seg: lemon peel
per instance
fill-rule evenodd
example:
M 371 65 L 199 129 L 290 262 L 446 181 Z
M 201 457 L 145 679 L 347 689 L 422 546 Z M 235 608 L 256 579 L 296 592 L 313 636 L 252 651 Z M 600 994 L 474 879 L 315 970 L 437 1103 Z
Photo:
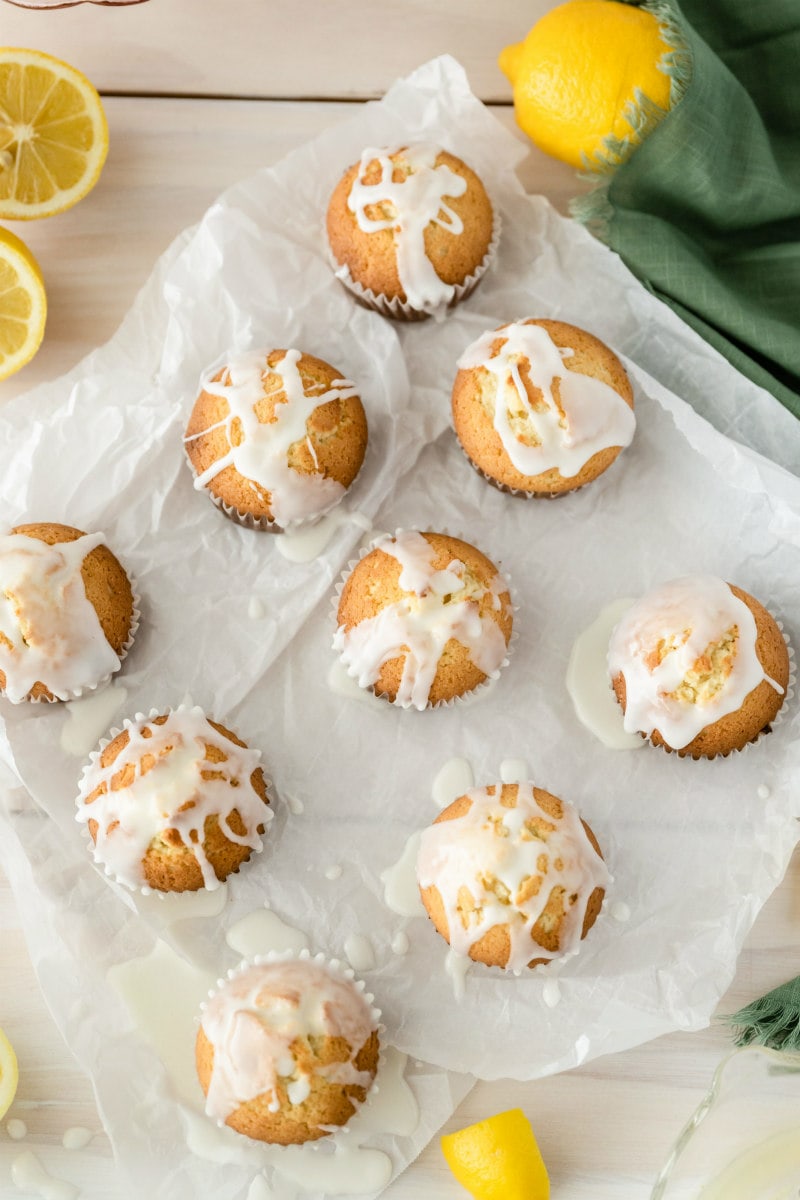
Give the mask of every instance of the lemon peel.
M 529 1121 L 520 1109 L 513 1109 L 495 1115 L 461 1130 L 441 1137 L 442 1152 L 453 1175 L 476 1200 L 549 1200 L 550 1190 L 549 1177 Z
M 90 81 L 74 67 L 41 51 L 0 46 L 0 218 L 24 220 L 51 216 L 76 204 L 97 182 L 108 152 L 108 128 L 100 97 Z
M 24 366 L 38 350 L 44 334 L 47 311 L 47 301 L 41 270 L 34 256 L 25 244 L 10 231 L 0 228 L 0 379 L 6 378 Z

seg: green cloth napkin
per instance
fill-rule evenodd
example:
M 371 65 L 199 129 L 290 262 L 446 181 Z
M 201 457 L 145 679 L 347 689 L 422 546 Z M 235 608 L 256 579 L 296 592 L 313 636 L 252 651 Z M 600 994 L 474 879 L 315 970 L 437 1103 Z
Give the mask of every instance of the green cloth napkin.
M 755 1042 L 780 1051 L 800 1051 L 800 976 L 777 988 L 733 1014 L 722 1019 L 733 1028 L 735 1043 L 741 1047 Z
M 800 418 L 800 0 L 680 0 L 661 0 L 643 5 L 657 14 L 673 51 L 662 64 L 673 79 L 672 107 L 666 117 L 644 101 L 632 114 L 634 126 L 648 135 L 627 159 L 627 144 L 608 141 L 606 154 L 592 167 L 601 171 L 599 187 L 573 204 L 573 214 L 605 239 L 639 278 L 744 374 L 773 394 Z

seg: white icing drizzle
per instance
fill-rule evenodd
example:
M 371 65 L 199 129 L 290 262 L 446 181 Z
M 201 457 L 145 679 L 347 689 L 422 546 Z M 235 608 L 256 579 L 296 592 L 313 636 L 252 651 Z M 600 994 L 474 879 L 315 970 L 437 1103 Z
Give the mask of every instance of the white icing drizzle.
M 105 637 L 97 613 L 87 597 L 80 569 L 88 553 L 106 542 L 102 533 L 86 534 L 71 542 L 47 543 L 24 534 L 10 534 L 0 538 L 0 666 L 6 677 L 5 694 L 13 704 L 26 700 L 34 684 L 41 681 L 57 699 L 67 699 L 119 669 L 120 659 Z
M 325 391 L 320 384 L 304 384 L 298 366 L 303 352 L 290 348 L 273 368 L 268 365 L 269 351 L 248 351 L 228 358 L 221 380 L 213 381 L 219 366 L 209 368 L 201 378 L 200 389 L 227 401 L 228 413 L 220 421 L 184 439 L 188 443 L 218 428 L 223 428 L 230 450 L 195 478 L 194 487 L 201 490 L 226 467 L 233 466 L 241 476 L 268 493 L 272 519 L 281 524 L 323 514 L 341 499 L 346 489 L 337 481 L 321 473 L 303 474 L 290 465 L 288 455 L 294 443 L 305 441 L 314 458 L 313 446 L 305 425 L 316 408 L 334 400 L 343 400 L 358 395 L 355 386 L 348 380 L 337 379 Z M 284 399 L 275 406 L 275 420 L 262 424 L 256 413 L 256 406 L 265 396 L 264 382 L 272 373 L 279 376 Z M 232 427 L 237 420 L 243 437 L 238 447 L 232 444 Z
M 371 531 L 372 527 L 371 520 L 359 512 L 338 511 L 329 513 L 309 527 L 277 535 L 276 542 L 279 553 L 289 561 L 296 563 L 306 563 L 314 560 L 324 552 L 337 530 L 351 524 L 365 532 Z
M 404 654 L 403 676 L 394 702 L 398 707 L 425 709 L 443 650 L 451 638 L 468 648 L 473 664 L 489 678 L 497 674 L 504 663 L 507 647 L 502 630 L 491 617 L 481 615 L 479 608 L 485 596 L 491 594 L 494 611 L 501 609 L 500 596 L 509 586 L 498 572 L 488 588 L 465 577 L 466 566 L 456 558 L 443 570 L 434 568 L 435 548 L 417 531 L 400 531 L 392 538 L 381 541 L 373 548 L 393 557 L 402 565 L 398 584 L 406 595 L 348 630 L 340 626 L 333 643 L 350 675 L 356 678 L 361 688 L 373 687 L 385 662 Z
M 566 685 L 577 716 L 583 725 L 610 750 L 642 749 L 647 743 L 639 734 L 626 732 L 622 712 L 609 682 L 606 662 L 610 633 L 635 601 L 630 598 L 622 598 L 604 607 L 593 622 L 576 638 L 571 651 L 566 674 Z
M 125 725 L 129 741 L 106 768 L 101 763 L 101 750 L 93 754 L 81 780 L 76 817 L 80 823 L 98 822 L 93 856 L 121 882 L 134 889 L 147 884 L 141 862 L 153 839 L 168 829 L 175 829 L 197 860 L 206 889 L 216 889 L 220 884 L 204 850 L 205 820 L 215 814 L 226 839 L 257 852 L 263 847 L 257 826 L 266 826 L 274 815 L 252 786 L 250 777 L 260 764 L 260 751 L 238 746 L 213 728 L 200 707 L 172 711 L 163 725 L 141 716 Z M 135 771 L 132 783 L 115 791 L 111 787 L 113 778 L 130 764 Z M 242 836 L 231 829 L 228 819 L 235 808 L 247 830 Z M 206 757 L 206 744 L 216 747 L 227 759 L 213 764 Z M 156 763 L 143 774 L 140 766 L 143 756 L 154 756 Z M 86 800 L 100 785 L 106 789 L 89 804 Z
M 338 880 L 342 876 L 343 870 L 341 864 L 332 864 L 324 871 L 325 878 L 330 881 Z
M 474 786 L 474 775 L 471 765 L 467 759 L 460 757 L 455 757 L 447 760 L 435 777 L 432 787 L 432 798 L 435 805 L 439 810 L 443 809 Z
M 401 916 L 409 917 L 426 915 L 420 897 L 416 877 L 416 864 L 422 832 L 418 830 L 410 835 L 397 862 L 383 871 L 379 877 L 384 888 L 384 902 L 389 909 Z
M 304 932 L 286 923 L 275 913 L 268 909 L 260 909 L 249 913 L 233 924 L 226 934 L 226 943 L 237 953 L 247 960 L 274 952 L 299 952 L 308 947 L 308 937 Z
M 6 1132 L 11 1139 L 16 1141 L 24 1139 L 27 1135 L 27 1126 L 24 1121 L 18 1118 L 11 1118 L 6 1125 Z
M 518 758 L 510 758 L 502 761 L 499 770 L 499 775 L 502 782 L 506 784 L 521 783 L 526 781 L 530 774 L 526 760 Z
M 410 942 L 407 934 L 403 931 L 399 931 L 392 939 L 391 946 L 393 953 L 399 956 L 403 956 L 407 954 L 410 948 Z
M 592 846 L 575 808 L 562 801 L 563 817 L 553 818 L 537 804 L 532 783 L 516 784 L 515 807 L 501 805 L 501 785 L 475 789 L 466 794 L 472 803 L 461 817 L 436 823 L 423 830 L 417 862 L 417 875 L 420 888 L 437 887 L 447 918 L 451 950 L 465 957 L 473 945 L 496 925 L 508 925 L 511 948 L 506 968 L 511 971 L 524 969 L 532 958 L 558 959 L 578 952 L 588 901 L 595 888 L 607 888 L 610 878 L 606 865 Z M 557 951 L 549 951 L 533 940 L 532 932 L 553 890 L 563 888 L 565 913 Z M 474 907 L 469 912 L 464 905 L 464 888 L 470 893 Z
M 307 1073 L 302 1071 L 291 1049 L 295 1041 L 324 1036 L 345 1038 L 352 1055 L 347 1061 L 314 1067 L 314 1071 L 332 1081 L 370 1088 L 372 1076 L 355 1068 L 354 1059 L 375 1028 L 370 1007 L 356 986 L 319 963 L 306 960 L 288 960 L 250 966 L 226 982 L 208 1001 L 201 1020 L 202 1029 L 214 1048 L 213 1067 L 206 1100 L 206 1114 L 224 1122 L 240 1105 L 259 1096 L 271 1094 L 270 1111 L 279 1111 L 278 1082 L 299 1084 L 289 1096 L 290 1104 L 300 1104 L 307 1095 Z
M 127 697 L 127 689 L 120 685 L 112 685 L 80 699 L 70 701 L 65 704 L 66 719 L 62 727 L 59 741 L 61 747 L 65 752 L 81 758 L 90 752 L 104 732 L 108 729 L 112 719 L 122 707 Z
M 605 448 L 629 446 L 635 431 L 635 413 L 614 389 L 602 381 L 566 368 L 563 359 L 574 352 L 559 349 L 543 327 L 519 321 L 486 332 L 466 349 L 458 361 L 459 369 L 484 369 L 496 380 L 493 425 L 512 464 L 522 475 L 535 476 L 555 468 L 564 479 L 576 476 L 594 455 Z M 532 407 L 522 376 L 526 371 L 532 385 L 540 391 L 544 408 Z M 504 341 L 495 355 L 492 348 L 500 338 Z M 558 402 L 553 393 L 558 379 Z
M 366 935 L 351 933 L 346 939 L 344 945 L 345 956 L 353 969 L 359 973 L 373 970 L 376 965 L 375 951 L 371 941 Z
M 456 236 L 463 234 L 463 221 L 444 199 L 461 197 L 467 191 L 467 181 L 444 164 L 436 165 L 440 147 L 429 143 L 417 143 L 403 147 L 364 150 L 347 201 L 348 209 L 354 213 L 360 229 L 368 234 L 390 229 L 394 236 L 398 276 L 408 304 L 415 309 L 429 311 L 446 306 L 453 298 L 456 288 L 440 279 L 425 250 L 424 233 L 429 224 L 436 224 Z M 377 183 L 366 185 L 364 179 L 370 164 L 379 163 L 381 175 Z M 367 216 L 369 206 L 379 206 L 383 215 L 379 218 Z M 403 177 L 394 181 L 393 175 L 398 167 Z
M 746 604 L 735 596 L 726 582 L 708 574 L 670 580 L 635 603 L 612 632 L 608 652 L 608 669 L 612 680 L 621 673 L 625 679 L 626 699 L 624 730 L 649 735 L 656 729 L 672 749 L 683 749 L 706 727 L 740 708 L 748 694 L 765 679 L 782 695 L 784 689 L 766 675 L 756 653 L 757 629 L 755 619 Z M 714 668 L 713 675 L 720 687 L 708 689 L 691 674 L 707 651 L 728 636 L 734 628 L 738 631 L 726 654 L 731 666 L 725 679 L 723 663 Z M 655 659 L 659 651 L 663 656 L 660 663 Z
M 62 1137 L 62 1144 L 65 1149 L 73 1151 L 84 1149 L 90 1142 L 94 1136 L 92 1131 L 86 1127 L 77 1126 L 66 1129 Z
M 25 1151 L 13 1160 L 11 1167 L 11 1180 L 20 1191 L 38 1196 L 45 1200 L 76 1200 L 80 1193 L 79 1188 L 50 1174 L 42 1165 L 37 1156 L 31 1151 Z

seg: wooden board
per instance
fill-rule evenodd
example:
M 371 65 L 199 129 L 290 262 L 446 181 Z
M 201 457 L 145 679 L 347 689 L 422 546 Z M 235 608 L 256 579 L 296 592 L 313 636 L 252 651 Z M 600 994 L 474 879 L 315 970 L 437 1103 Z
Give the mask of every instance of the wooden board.
M 35 47 L 61 57 L 83 70 L 101 91 L 177 95 L 342 98 L 365 98 L 382 94 L 393 80 L 443 52 L 454 55 L 466 67 L 473 89 L 485 100 L 509 100 L 511 89 L 495 62 L 504 45 L 521 39 L 540 14 L 553 6 L 546 0 L 495 0 L 488 9 L 485 0 L 354 0 L 344 4 L 326 0 L 151 0 L 142 4 L 116 8 L 85 4 L 65 10 L 31 11 L 0 3 L 0 37 L 4 44 Z

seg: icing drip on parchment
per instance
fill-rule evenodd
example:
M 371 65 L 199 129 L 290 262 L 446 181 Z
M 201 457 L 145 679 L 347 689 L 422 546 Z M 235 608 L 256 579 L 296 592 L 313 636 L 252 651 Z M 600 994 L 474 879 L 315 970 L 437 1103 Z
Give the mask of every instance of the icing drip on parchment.
M 5 695 L 15 704 L 25 700 L 36 681 L 44 684 L 54 696 L 64 700 L 87 686 L 92 687 L 121 666 L 119 657 L 105 637 L 97 613 L 87 597 L 80 569 L 87 555 L 106 540 L 101 533 L 86 534 L 73 541 L 53 544 L 22 534 L 10 534 L 0 538 L 0 668 L 6 675 Z
M 735 596 L 726 582 L 712 575 L 698 575 L 671 580 L 633 604 L 613 631 L 608 648 L 608 669 L 612 680 L 621 673 L 625 680 L 626 699 L 624 730 L 649 735 L 656 729 L 672 749 L 683 749 L 706 727 L 740 708 L 749 693 L 765 679 L 781 695 L 784 689 L 766 675 L 756 653 L 757 629 L 755 619 L 747 605 Z
M 445 164 L 435 165 L 441 148 L 429 143 L 417 143 L 403 147 L 365 150 L 347 200 L 348 207 L 355 216 L 360 229 L 367 233 L 392 230 L 395 242 L 398 276 L 409 305 L 418 310 L 430 310 L 448 304 L 454 297 L 455 287 L 440 279 L 425 250 L 424 233 L 430 223 L 438 225 L 453 235 L 462 235 L 464 227 L 462 220 L 444 199 L 461 197 L 467 190 L 467 181 Z M 382 173 L 377 183 L 365 184 L 364 179 L 371 164 L 377 162 Z M 381 216 L 368 215 L 378 209 Z
M 574 478 L 597 452 L 612 447 L 626 447 L 632 440 L 635 429 L 634 412 L 613 388 L 598 379 L 570 370 L 563 362 L 573 351 L 558 348 L 543 327 L 518 321 L 482 335 L 464 351 L 457 364 L 460 369 L 484 369 L 495 379 L 496 389 L 493 405 L 493 425 L 513 466 L 525 476 L 535 476 L 555 468 L 563 478 Z M 542 397 L 534 408 L 523 379 L 524 372 Z
M 470 808 L 461 816 L 433 824 L 422 832 L 417 862 L 417 875 L 420 888 L 435 887 L 441 896 L 448 924 L 450 947 L 456 954 L 468 955 L 471 947 L 496 925 L 508 925 L 511 946 L 506 969 L 519 972 L 534 958 L 563 958 L 578 951 L 589 898 L 597 887 L 605 889 L 610 881 L 608 870 L 590 842 L 576 809 L 561 801 L 562 816 L 552 816 L 537 804 L 532 783 L 522 783 L 503 789 L 498 785 L 469 790 Z M 547 950 L 531 937 L 554 889 L 561 891 L 564 913 L 557 951 Z
M 321 473 L 304 474 L 290 465 L 289 454 L 294 443 L 305 442 L 314 461 L 316 454 L 305 424 L 316 408 L 334 400 L 345 400 L 358 395 L 354 383 L 338 378 L 327 388 L 321 383 L 304 384 L 298 365 L 302 355 L 301 350 L 289 349 L 275 366 L 270 367 L 267 360 L 272 351 L 250 351 L 228 358 L 220 379 L 215 381 L 220 368 L 215 366 L 206 371 L 200 382 L 201 390 L 227 401 L 228 413 L 220 421 L 183 439 L 188 443 L 218 428 L 223 428 L 230 449 L 195 478 L 194 487 L 201 490 L 229 465 L 243 477 L 268 494 L 273 519 L 280 524 L 304 519 L 324 513 L 340 500 L 346 490 L 338 481 Z M 266 397 L 265 382 L 271 375 L 278 375 L 283 398 L 275 405 L 274 420 L 261 423 L 255 408 Z M 238 422 L 241 440 L 234 446 L 233 422 Z
M 393 538 L 384 539 L 374 547 L 401 563 L 399 586 L 407 594 L 372 617 L 360 621 L 348 631 L 340 626 L 333 641 L 349 674 L 364 688 L 374 686 L 385 663 L 401 654 L 405 656 L 402 679 L 394 703 L 403 708 L 425 709 L 441 656 L 450 638 L 466 647 L 475 666 L 488 677 L 493 677 L 504 663 L 507 647 L 502 630 L 490 616 L 481 614 L 480 607 L 485 597 L 490 594 L 493 611 L 500 611 L 508 584 L 498 572 L 487 588 L 468 573 L 464 563 L 454 558 L 443 571 L 434 567 L 435 549 L 418 531 L 401 531 Z
M 351 1054 L 347 1061 L 313 1065 L 313 1072 L 333 1082 L 370 1088 L 372 1080 L 370 1073 L 357 1070 L 354 1060 L 376 1027 L 371 1008 L 357 987 L 322 964 L 306 960 L 291 960 L 250 966 L 226 982 L 207 1002 L 200 1025 L 214 1048 L 213 1067 L 206 1100 L 206 1114 L 224 1122 L 241 1104 L 270 1093 L 269 1111 L 278 1112 L 280 1104 L 278 1088 L 285 1093 L 291 1106 L 302 1104 L 311 1092 L 311 1077 L 296 1059 L 292 1044 L 322 1037 L 343 1038 L 349 1045 Z
M 124 724 L 129 741 L 106 767 L 101 764 L 101 752 L 94 752 L 81 780 L 76 817 L 80 823 L 97 822 L 94 855 L 119 881 L 134 889 L 146 885 L 142 861 L 152 841 L 168 830 L 177 830 L 184 845 L 192 851 L 200 868 L 206 889 L 216 889 L 220 884 L 203 848 L 206 818 L 216 815 L 225 838 L 258 852 L 263 845 L 257 827 L 267 825 L 274 815 L 251 784 L 251 775 L 259 767 L 260 751 L 238 746 L 216 730 L 199 707 L 172 711 L 163 725 L 142 717 Z M 234 808 L 239 814 L 247 832 L 240 834 L 231 829 L 229 819 Z M 112 782 L 127 769 L 132 781 L 112 791 Z M 213 746 L 225 759 L 212 763 L 205 747 Z M 145 758 L 153 764 L 147 769 L 141 769 Z

